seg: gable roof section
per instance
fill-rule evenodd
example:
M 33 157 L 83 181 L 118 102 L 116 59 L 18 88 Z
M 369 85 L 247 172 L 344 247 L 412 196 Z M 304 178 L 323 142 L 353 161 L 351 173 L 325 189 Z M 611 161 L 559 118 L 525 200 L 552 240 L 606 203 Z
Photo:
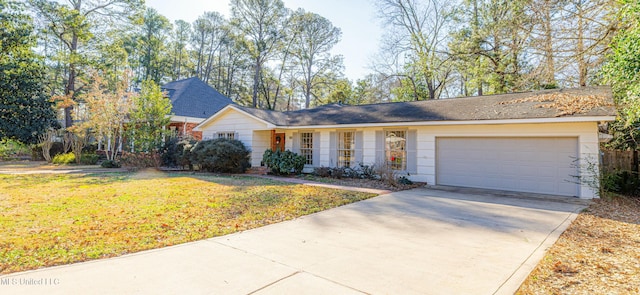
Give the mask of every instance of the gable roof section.
M 316 108 L 285 112 L 278 112 L 238 106 L 237 108 L 253 116 L 278 126 L 286 127 L 309 126 L 367 124 L 436 121 L 474 121 L 497 120 L 539 119 L 565 117 L 607 117 L 616 116 L 616 110 L 614 106 L 610 87 L 599 86 L 573 89 L 548 90 L 507 94 L 421 101 L 386 103 L 353 106 L 349 105 L 333 104 L 321 106 Z M 571 105 L 578 103 L 585 104 L 585 108 L 579 108 Z M 599 102 L 594 104 L 591 100 Z
M 168 83 L 160 88 L 166 92 L 172 103 L 174 115 L 179 116 L 199 118 L 208 118 L 228 105 L 234 103 L 231 99 L 223 95 L 213 88 L 196 77 L 185 79 Z
M 219 118 L 232 111 L 237 112 L 249 118 L 257 121 L 261 123 L 265 124 L 266 128 L 270 129 L 278 127 L 274 123 L 268 120 L 263 119 L 262 117 L 277 116 L 280 112 L 264 110 L 249 108 L 240 106 L 236 104 L 229 104 L 221 110 L 216 113 L 210 117 L 204 120 L 193 129 L 195 131 L 203 131 L 202 128 L 214 122 Z M 258 114 L 260 116 L 255 116 L 254 114 Z

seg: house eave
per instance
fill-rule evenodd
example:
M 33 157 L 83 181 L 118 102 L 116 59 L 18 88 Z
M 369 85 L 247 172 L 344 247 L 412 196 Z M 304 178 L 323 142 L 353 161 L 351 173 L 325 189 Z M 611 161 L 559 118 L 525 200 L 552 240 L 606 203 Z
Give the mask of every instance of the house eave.
M 225 107 L 210 117 L 204 120 L 193 129 L 195 131 L 203 131 L 202 127 L 208 124 L 216 119 L 223 114 L 232 109 L 245 115 L 266 125 L 266 129 L 273 129 L 278 127 L 272 123 L 269 122 L 257 117 L 238 108 L 234 105 L 230 104 Z
M 172 115 L 174 116 L 170 116 L 171 123 L 193 123 L 198 124 L 204 121 L 206 119 L 204 118 L 199 118 L 186 116 L 182 116 Z
M 383 123 L 340 124 L 324 125 L 278 126 L 276 128 L 285 129 L 327 129 L 350 128 L 377 127 L 417 126 L 430 126 L 465 125 L 490 125 L 513 124 L 530 124 L 553 123 L 568 123 L 591 122 L 598 122 L 615 121 L 616 117 L 614 116 L 572 116 L 568 117 L 544 118 L 514 119 L 484 120 L 468 120 L 454 121 L 450 120 L 434 121 L 395 122 Z

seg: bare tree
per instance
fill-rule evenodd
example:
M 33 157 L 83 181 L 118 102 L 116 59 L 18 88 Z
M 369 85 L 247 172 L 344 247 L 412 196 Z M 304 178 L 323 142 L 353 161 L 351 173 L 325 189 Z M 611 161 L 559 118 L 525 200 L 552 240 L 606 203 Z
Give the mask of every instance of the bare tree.
M 252 105 L 257 108 L 258 102 L 258 94 L 260 79 L 262 72 L 262 68 L 269 59 L 281 37 L 280 30 L 286 15 L 286 10 L 281 0 L 231 0 L 232 21 L 243 33 L 249 41 L 248 48 L 254 62 L 253 84 L 252 97 Z
M 378 67 L 390 69 L 394 67 L 389 61 L 396 63 L 396 73 L 385 73 L 389 75 L 395 75 L 403 78 L 405 84 L 416 101 L 424 95 L 429 99 L 437 99 L 446 83 L 450 72 L 445 54 L 448 35 L 447 26 L 452 19 L 452 7 L 450 1 L 436 0 L 419 1 L 415 0 L 377 0 L 377 6 L 380 17 L 388 29 L 385 35 L 382 51 L 386 51 L 394 56 L 377 62 L 383 64 Z

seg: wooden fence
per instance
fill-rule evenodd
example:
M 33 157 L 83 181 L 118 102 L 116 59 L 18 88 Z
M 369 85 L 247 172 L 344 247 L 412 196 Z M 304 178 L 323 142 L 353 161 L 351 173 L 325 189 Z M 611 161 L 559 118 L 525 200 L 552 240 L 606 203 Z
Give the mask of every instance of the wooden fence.
M 616 170 L 635 171 L 637 172 L 639 167 L 638 158 L 638 151 L 632 151 L 610 150 L 604 150 L 603 153 L 602 163 L 602 167 L 604 171 L 609 172 Z

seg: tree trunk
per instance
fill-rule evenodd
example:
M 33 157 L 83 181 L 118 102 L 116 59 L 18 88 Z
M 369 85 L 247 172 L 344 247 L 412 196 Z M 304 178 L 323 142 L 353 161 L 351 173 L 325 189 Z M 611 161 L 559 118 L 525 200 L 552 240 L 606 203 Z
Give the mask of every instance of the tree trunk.
M 261 69 L 261 65 L 260 61 L 261 59 L 259 55 L 256 59 L 255 70 L 254 77 L 254 81 L 252 97 L 252 105 L 254 108 L 257 107 L 258 103 L 258 99 L 257 94 L 258 96 L 258 90 L 259 80 Z

